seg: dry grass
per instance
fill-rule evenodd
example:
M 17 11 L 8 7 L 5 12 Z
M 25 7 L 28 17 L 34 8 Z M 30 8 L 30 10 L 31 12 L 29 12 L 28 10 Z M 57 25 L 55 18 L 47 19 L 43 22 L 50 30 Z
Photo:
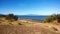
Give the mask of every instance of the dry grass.
M 50 23 L 39 23 L 35 21 L 36 22 L 32 21 L 22 20 L 12 21 L 14 22 L 8 22 L 10 21 L 3 19 L 5 18 L 1 19 L 3 18 L 0 19 L 1 20 L 3 21 L 0 21 L 1 23 L 0 24 L 0 34 L 60 34 L 60 25 L 58 25 Z M 57 31 L 57 32 L 56 33 L 56 31 Z

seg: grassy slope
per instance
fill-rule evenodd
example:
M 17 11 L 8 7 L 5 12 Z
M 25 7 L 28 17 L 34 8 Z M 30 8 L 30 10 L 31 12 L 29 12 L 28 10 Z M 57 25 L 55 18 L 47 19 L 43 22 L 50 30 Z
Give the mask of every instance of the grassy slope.
M 0 23 L 0 34 L 60 34 L 60 30 L 59 29 L 60 29 L 60 25 L 53 25 L 53 24 L 49 24 L 49 23 L 38 23 L 33 21 L 27 21 L 27 20 L 18 20 L 18 21 L 14 21 L 14 22 L 8 22 L 8 20 L 5 20 L 4 18 L 1 18 L 0 21 L 1 23 Z M 57 31 L 54 28 L 57 28 L 59 30 Z M 54 27 L 54 28 L 53 27 Z

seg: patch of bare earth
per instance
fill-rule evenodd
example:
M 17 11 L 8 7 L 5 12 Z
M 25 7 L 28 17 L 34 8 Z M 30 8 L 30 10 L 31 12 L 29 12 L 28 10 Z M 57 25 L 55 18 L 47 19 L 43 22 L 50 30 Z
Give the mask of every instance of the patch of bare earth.
M 43 26 L 36 26 L 30 27 L 32 26 L 27 26 L 23 25 L 17 26 L 5 25 L 0 25 L 0 34 L 60 34 L 60 33 L 53 32 L 47 29 L 42 27 Z

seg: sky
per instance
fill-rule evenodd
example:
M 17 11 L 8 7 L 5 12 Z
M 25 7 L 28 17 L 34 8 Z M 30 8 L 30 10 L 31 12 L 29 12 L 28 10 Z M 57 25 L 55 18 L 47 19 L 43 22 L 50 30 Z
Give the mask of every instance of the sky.
M 28 15 L 30 14 L 33 15 L 31 14 L 36 15 L 45 15 L 58 14 L 60 13 L 60 0 L 0 0 L 0 14 L 7 14 L 12 13 L 16 15 Z

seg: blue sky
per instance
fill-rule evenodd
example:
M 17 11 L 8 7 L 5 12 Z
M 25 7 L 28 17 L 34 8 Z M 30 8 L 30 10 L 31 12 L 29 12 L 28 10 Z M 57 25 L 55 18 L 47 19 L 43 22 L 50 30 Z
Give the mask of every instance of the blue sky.
M 7 14 L 12 13 L 16 15 L 27 15 L 31 14 L 40 15 L 47 15 L 56 14 L 60 13 L 60 0 L 0 0 L 0 14 Z

